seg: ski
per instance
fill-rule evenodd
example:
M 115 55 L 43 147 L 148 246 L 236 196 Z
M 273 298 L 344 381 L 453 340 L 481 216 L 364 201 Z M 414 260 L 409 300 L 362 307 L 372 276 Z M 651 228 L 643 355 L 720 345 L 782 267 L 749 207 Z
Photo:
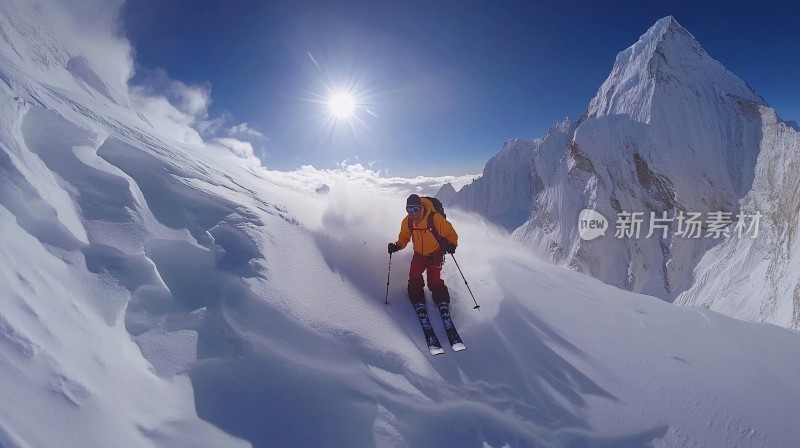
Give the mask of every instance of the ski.
M 429 320 L 425 304 L 414 304 L 415 310 L 421 324 L 426 340 L 427 345 L 429 350 L 432 355 L 436 355 L 444 353 L 444 350 L 439 341 Z
M 449 304 L 445 302 L 438 304 L 439 311 L 451 346 L 454 351 L 458 352 L 466 349 L 466 347 L 463 343 L 454 325 L 450 316 Z

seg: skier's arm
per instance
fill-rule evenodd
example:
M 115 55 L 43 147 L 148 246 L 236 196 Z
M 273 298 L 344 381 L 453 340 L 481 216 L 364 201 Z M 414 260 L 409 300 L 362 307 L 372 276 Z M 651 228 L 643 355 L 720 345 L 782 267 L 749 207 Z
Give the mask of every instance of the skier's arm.
M 408 215 L 403 219 L 397 242 L 395 243 L 398 247 L 400 251 L 401 250 L 406 247 L 411 238 L 411 234 L 408 229 Z
M 440 236 L 444 238 L 449 242 L 455 246 L 457 246 L 458 242 L 458 236 L 456 232 L 451 223 L 442 216 L 438 214 L 434 217 L 436 218 L 434 224 Z

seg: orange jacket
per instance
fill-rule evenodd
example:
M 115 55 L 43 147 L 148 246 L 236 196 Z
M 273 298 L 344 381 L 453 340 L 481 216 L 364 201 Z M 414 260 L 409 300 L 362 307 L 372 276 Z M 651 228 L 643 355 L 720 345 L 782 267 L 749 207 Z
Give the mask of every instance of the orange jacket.
M 414 252 L 424 256 L 428 256 L 441 249 L 432 232 L 427 228 L 428 222 L 428 216 L 433 210 L 433 206 L 429 199 L 421 198 L 421 201 L 424 212 L 420 221 L 413 224 L 412 232 L 409 232 L 408 220 L 411 218 L 407 215 L 403 220 L 397 242 L 395 244 L 401 249 L 405 248 L 409 241 L 413 239 L 413 246 Z M 435 213 L 433 220 L 434 226 L 440 237 L 445 239 L 453 245 L 457 245 L 458 236 L 451 224 L 439 213 Z

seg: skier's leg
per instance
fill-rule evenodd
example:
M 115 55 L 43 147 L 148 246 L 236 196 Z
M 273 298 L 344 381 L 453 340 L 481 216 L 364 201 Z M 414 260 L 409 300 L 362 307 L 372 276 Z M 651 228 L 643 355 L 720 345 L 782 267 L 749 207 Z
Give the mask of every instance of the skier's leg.
M 412 304 L 424 304 L 425 300 L 424 293 L 424 289 L 425 283 L 422 275 L 426 267 L 426 258 L 416 253 L 414 253 L 409 271 L 408 292 L 409 298 Z
M 441 303 L 450 303 L 450 298 L 449 291 L 443 280 L 441 278 L 441 272 L 444 261 L 444 253 L 431 256 L 427 264 L 427 268 L 428 288 L 431 290 L 434 302 L 437 306 Z

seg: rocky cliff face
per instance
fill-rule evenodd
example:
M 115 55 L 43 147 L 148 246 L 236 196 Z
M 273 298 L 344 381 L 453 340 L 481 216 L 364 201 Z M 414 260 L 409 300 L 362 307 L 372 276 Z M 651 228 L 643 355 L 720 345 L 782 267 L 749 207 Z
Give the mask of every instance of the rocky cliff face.
M 769 322 L 795 329 L 800 328 L 800 234 L 797 224 L 800 219 L 800 134 L 792 127 L 780 120 L 772 109 L 763 106 L 758 109 L 762 130 L 759 155 L 755 166 L 753 186 L 741 202 L 741 210 L 750 215 L 760 214 L 759 224 L 748 237 L 727 239 L 707 253 L 694 271 L 694 281 L 689 289 L 681 294 L 676 301 L 680 304 L 702 306 L 742 319 Z

